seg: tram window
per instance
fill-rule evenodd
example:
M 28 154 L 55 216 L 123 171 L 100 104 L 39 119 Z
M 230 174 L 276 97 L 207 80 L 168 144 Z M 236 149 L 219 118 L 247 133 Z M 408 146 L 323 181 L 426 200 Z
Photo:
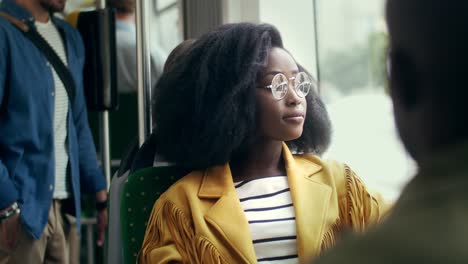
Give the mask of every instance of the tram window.
M 401 189 L 415 171 L 415 165 L 406 153 L 400 142 L 394 125 L 391 102 L 387 92 L 386 69 L 387 32 L 384 17 L 384 0 L 362 0 L 358 3 L 346 0 L 295 0 L 291 1 L 273 0 L 259 0 L 260 21 L 275 24 L 283 35 L 285 44 L 299 61 L 319 79 L 321 95 L 327 106 L 334 129 L 331 147 L 324 157 L 339 160 L 349 164 L 363 179 L 369 187 L 381 192 L 389 201 L 397 198 Z
M 182 5 L 182 0 L 154 0 L 152 9 L 154 14 L 151 18 L 150 37 L 152 43 L 157 43 L 166 53 L 172 49 L 183 40 L 183 30 Z
M 321 80 L 326 100 L 331 101 L 340 97 L 365 92 L 384 92 L 386 82 L 385 73 L 385 57 L 387 42 L 387 33 L 384 18 L 384 0 L 368 0 L 362 1 L 358 4 L 343 0 L 316 0 L 317 6 L 318 36 Z
M 273 24 L 279 29 L 283 37 L 284 44 L 305 68 L 314 75 L 317 76 L 317 67 L 315 43 L 314 20 L 314 14 L 313 1 L 309 0 L 296 0 L 292 1 L 274 0 L 259 0 L 259 20 L 262 22 Z
M 348 163 L 363 179 L 369 187 L 379 191 L 389 200 L 395 200 L 405 184 L 413 174 L 415 169 L 414 163 L 404 149 L 397 134 L 394 122 L 391 102 L 388 92 L 386 73 L 387 32 L 384 16 L 384 8 L 385 0 L 362 0 L 357 4 L 353 2 L 344 0 L 316 0 L 317 13 L 318 43 L 319 64 L 321 85 L 324 99 L 327 105 L 334 128 L 334 133 L 331 146 L 326 156 Z

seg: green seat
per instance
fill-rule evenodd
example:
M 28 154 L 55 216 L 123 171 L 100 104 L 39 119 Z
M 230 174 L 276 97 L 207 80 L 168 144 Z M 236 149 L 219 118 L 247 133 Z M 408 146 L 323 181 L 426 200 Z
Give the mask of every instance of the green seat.
M 175 166 L 163 166 L 161 167 L 151 167 L 140 170 L 130 174 L 123 187 L 120 209 L 121 226 L 124 262 L 122 263 L 136 263 L 138 254 L 140 250 L 143 240 L 147 224 L 153 205 L 159 196 L 173 184 L 177 180 L 186 174 L 187 171 Z

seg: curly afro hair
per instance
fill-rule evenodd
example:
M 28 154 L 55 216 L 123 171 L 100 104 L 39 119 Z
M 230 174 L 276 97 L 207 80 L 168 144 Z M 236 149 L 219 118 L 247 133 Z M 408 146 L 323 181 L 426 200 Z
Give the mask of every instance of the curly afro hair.
M 154 134 L 157 153 L 170 162 L 194 169 L 203 169 L 216 165 L 221 165 L 240 155 L 249 148 L 255 135 L 256 116 L 255 90 L 257 78 L 265 66 L 269 50 L 273 47 L 283 48 L 282 38 L 279 32 L 274 26 L 267 24 L 237 23 L 224 25 L 202 36 L 180 55 L 170 71 L 163 74 L 156 85 L 153 100 L 153 108 Z M 330 140 L 330 122 L 324 106 L 317 94 L 307 96 L 308 103 L 306 120 L 302 136 L 296 140 L 287 143 L 294 152 L 321 154 L 327 147 Z

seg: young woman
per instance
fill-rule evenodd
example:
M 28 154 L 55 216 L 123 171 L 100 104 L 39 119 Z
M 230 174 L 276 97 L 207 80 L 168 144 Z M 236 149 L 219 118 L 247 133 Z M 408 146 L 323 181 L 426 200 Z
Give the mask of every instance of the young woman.
M 280 33 L 271 25 L 242 23 L 225 25 L 206 34 L 196 41 L 171 70 L 162 76 L 156 88 L 154 111 L 155 133 L 157 150 L 166 160 L 192 169 L 192 172 L 178 180 L 156 201 L 147 228 L 141 254 L 141 263 L 254 263 L 268 261 L 280 263 L 297 263 L 308 260 L 334 244 L 341 232 L 347 229 L 362 230 L 381 216 L 378 200 L 369 193 L 354 173 L 345 165 L 331 161 L 323 161 L 318 157 L 328 146 L 330 135 L 330 124 L 327 113 L 316 91 L 317 86 L 311 76 L 304 72 L 291 55 L 283 47 Z

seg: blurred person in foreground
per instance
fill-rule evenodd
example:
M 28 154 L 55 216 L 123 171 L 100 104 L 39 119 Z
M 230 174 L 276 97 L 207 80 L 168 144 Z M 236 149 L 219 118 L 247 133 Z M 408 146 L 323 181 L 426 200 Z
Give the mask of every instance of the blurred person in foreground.
M 459 0 L 388 0 L 386 8 L 386 13 L 390 36 L 390 87 L 397 127 L 401 138 L 406 148 L 418 164 L 418 173 L 406 187 L 388 218 L 378 227 L 369 231 L 366 235 L 350 237 L 316 262 L 320 264 L 343 263 L 468 263 L 468 124 L 468 107 L 466 101 L 468 94 L 467 82 L 468 70 L 468 21 L 466 17 L 468 10 L 468 2 Z

